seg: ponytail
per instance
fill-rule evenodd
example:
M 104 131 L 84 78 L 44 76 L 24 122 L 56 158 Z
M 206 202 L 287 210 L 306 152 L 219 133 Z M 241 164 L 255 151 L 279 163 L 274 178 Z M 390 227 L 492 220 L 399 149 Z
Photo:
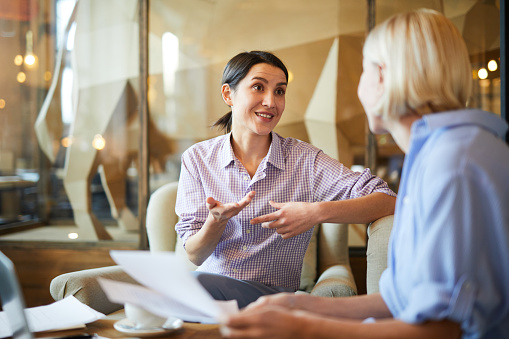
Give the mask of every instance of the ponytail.
M 232 123 L 232 112 L 230 111 L 223 116 L 215 122 L 213 124 L 211 127 L 216 127 L 220 130 L 221 130 L 225 131 L 225 135 L 231 131 Z

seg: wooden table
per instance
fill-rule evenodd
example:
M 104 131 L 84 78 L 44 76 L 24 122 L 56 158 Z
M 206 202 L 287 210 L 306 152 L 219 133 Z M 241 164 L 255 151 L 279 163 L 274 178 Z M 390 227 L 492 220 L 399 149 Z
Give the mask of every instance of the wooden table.
M 35 336 L 38 338 L 59 337 L 76 334 L 81 334 L 85 332 L 91 334 L 97 334 L 100 336 L 108 338 L 128 338 L 130 335 L 115 330 L 113 326 L 115 322 L 124 318 L 125 316 L 123 310 L 112 314 L 104 318 L 89 324 L 87 324 L 86 329 L 80 329 L 65 331 L 60 331 L 39 333 Z M 186 322 L 181 329 L 152 337 L 145 337 L 148 339 L 152 338 L 189 339 L 217 339 L 222 338 L 219 331 L 219 325 L 206 324 L 188 323 Z M 136 338 L 135 334 L 132 338 Z

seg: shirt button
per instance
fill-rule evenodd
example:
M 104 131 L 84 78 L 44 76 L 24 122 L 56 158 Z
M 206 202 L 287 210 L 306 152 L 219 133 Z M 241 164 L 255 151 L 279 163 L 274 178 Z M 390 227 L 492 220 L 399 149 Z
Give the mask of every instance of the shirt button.
M 251 179 L 247 176 L 245 176 L 243 177 L 244 181 L 247 181 Z
M 403 199 L 403 203 L 405 204 L 409 204 L 410 202 L 410 198 L 409 196 L 405 196 Z
M 244 251 L 247 250 L 247 246 L 244 245 L 242 248 Z
M 234 268 L 233 271 L 235 273 L 239 272 L 238 271 L 238 269 Z
M 251 233 L 251 230 L 247 229 L 249 230 L 246 230 L 246 233 L 249 234 Z

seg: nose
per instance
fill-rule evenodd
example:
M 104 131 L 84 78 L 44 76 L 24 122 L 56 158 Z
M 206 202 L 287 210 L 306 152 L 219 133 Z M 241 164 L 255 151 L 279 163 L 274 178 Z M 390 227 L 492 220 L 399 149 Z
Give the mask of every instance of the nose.
M 263 97 L 263 100 L 262 105 L 267 108 L 271 108 L 275 107 L 275 94 L 269 91 L 268 92 L 267 91 Z

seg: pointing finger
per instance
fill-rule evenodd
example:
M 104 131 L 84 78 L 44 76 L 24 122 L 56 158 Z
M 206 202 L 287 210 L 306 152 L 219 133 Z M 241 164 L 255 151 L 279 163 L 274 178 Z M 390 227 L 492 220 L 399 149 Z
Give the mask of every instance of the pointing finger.
M 269 222 L 273 221 L 277 219 L 277 212 L 273 212 L 273 213 L 266 214 L 255 218 L 251 219 L 250 223 L 253 224 L 255 224 Z
M 271 200 L 269 200 L 269 204 L 273 207 L 277 209 L 278 209 L 282 208 L 284 204 L 282 203 L 277 203 Z

